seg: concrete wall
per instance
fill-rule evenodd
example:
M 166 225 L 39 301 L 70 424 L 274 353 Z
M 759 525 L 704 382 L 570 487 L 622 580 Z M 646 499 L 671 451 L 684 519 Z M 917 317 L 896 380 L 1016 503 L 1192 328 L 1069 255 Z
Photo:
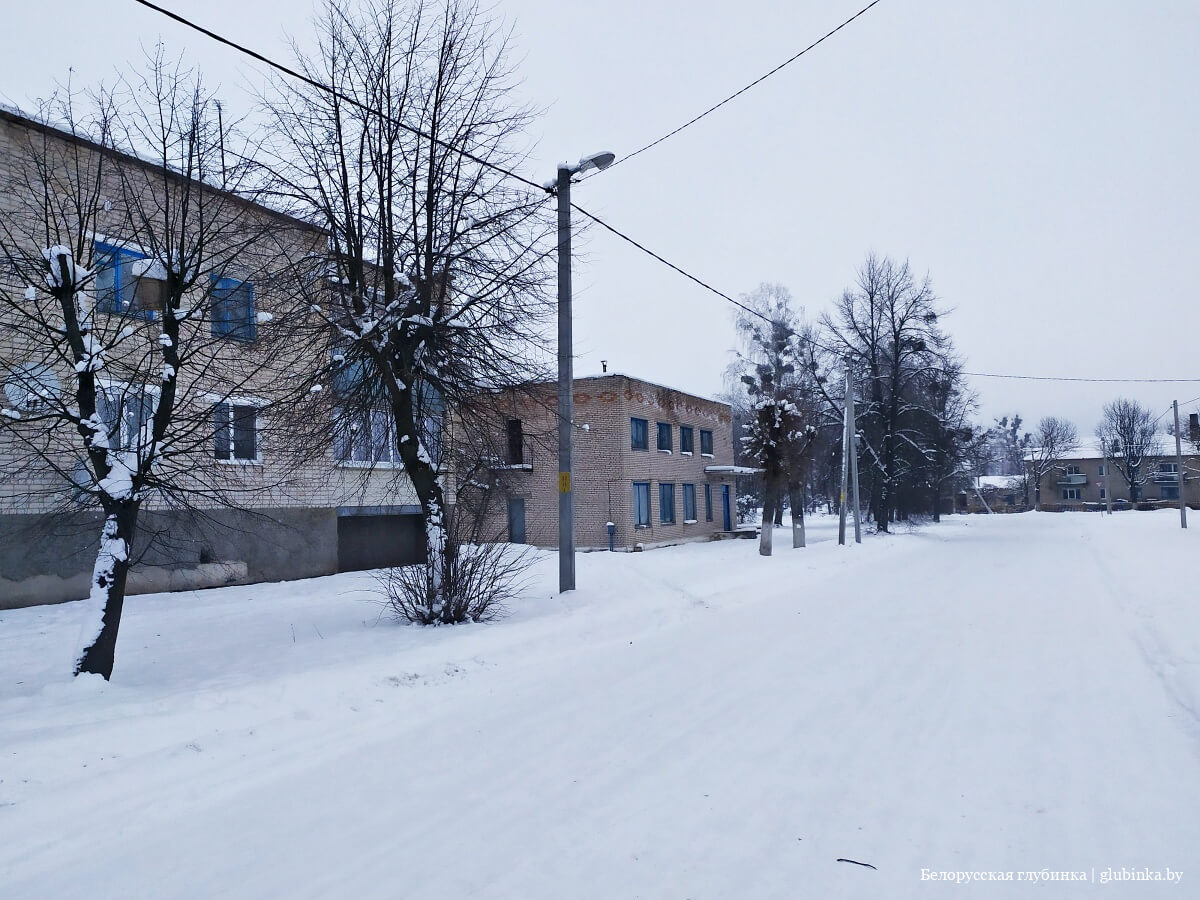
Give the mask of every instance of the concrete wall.
M 131 594 L 311 577 L 338 571 L 337 515 L 334 509 L 276 509 L 255 511 L 213 510 L 205 520 L 174 512 L 150 512 L 143 514 L 128 587 Z M 79 599 L 87 595 L 98 542 L 100 516 L 79 514 L 61 517 L 0 515 L 0 608 L 11 608 Z

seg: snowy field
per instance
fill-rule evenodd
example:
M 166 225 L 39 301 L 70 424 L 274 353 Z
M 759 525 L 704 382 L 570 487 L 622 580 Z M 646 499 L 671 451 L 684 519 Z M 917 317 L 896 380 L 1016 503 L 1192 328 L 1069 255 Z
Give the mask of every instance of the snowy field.
M 833 542 L 836 520 L 817 519 L 808 550 L 790 550 L 790 529 L 776 529 L 776 556 L 761 560 L 753 540 L 690 545 L 638 554 L 579 554 L 577 593 L 558 597 L 554 556 L 539 555 L 529 592 L 506 619 L 491 624 L 432 629 L 402 627 L 380 618 L 368 574 L 128 599 L 112 684 L 67 678 L 81 604 L 0 612 L 0 898 L 619 898 L 1200 897 L 1200 521 L 1181 533 L 1176 512 L 1139 513 L 961 517 L 843 549 Z M 922 871 L 1011 874 L 1014 883 L 923 881 Z M 1181 882 L 1100 882 L 1109 870 L 1183 874 Z M 1087 873 L 1086 882 L 1015 883 L 1020 874 Z

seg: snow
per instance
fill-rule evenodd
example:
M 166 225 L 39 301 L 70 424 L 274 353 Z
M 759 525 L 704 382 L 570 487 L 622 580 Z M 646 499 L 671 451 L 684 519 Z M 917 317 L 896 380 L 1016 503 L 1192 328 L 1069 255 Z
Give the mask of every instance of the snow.
M 70 679 L 70 638 L 83 603 L 0 612 L 0 894 L 15 897 L 634 897 L 826 898 L 1025 897 L 1030 889 L 992 881 L 933 888 L 921 873 L 1084 872 L 1097 883 L 1057 883 L 1041 891 L 1053 898 L 1193 896 L 1195 888 L 1155 889 L 1120 880 L 1096 887 L 1106 870 L 1174 870 L 1191 884 L 1200 836 L 1200 606 L 1174 573 L 1197 554 L 1199 537 L 1165 512 L 962 517 L 841 548 L 828 539 L 837 520 L 811 516 L 812 546 L 760 559 L 755 542 L 732 540 L 630 554 L 579 554 L 578 591 L 559 596 L 556 555 L 535 550 L 531 584 L 508 617 L 492 624 L 430 629 L 397 626 L 378 614 L 371 573 L 127 599 L 113 682 Z
M 260 311 L 256 313 L 256 323 L 261 325 L 268 324 L 274 320 L 274 315 L 267 311 Z

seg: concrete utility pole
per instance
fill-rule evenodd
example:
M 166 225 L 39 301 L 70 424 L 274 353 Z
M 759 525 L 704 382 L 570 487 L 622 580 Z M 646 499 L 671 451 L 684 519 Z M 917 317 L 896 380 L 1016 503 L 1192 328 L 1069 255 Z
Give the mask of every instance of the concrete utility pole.
M 1181 440 L 1178 401 L 1176 400 L 1173 405 L 1178 487 L 1181 528 L 1187 529 L 1187 509 L 1184 497 L 1184 465 L 1181 447 Z
M 847 373 L 848 405 L 848 416 L 851 454 L 850 463 L 855 542 L 861 544 L 861 508 L 859 490 L 859 478 L 857 457 L 858 453 L 855 400 L 850 372 L 848 368 Z
M 616 159 L 613 153 L 605 151 L 585 157 L 575 166 L 559 163 L 555 185 L 558 202 L 558 429 L 559 553 L 560 593 L 575 589 L 575 553 L 573 520 L 572 465 L 573 413 L 573 345 L 571 299 L 571 215 L 570 192 L 571 176 L 592 168 L 605 169 Z
M 571 244 L 570 187 L 573 168 L 560 163 L 557 172 L 558 228 L 558 445 L 559 457 L 558 485 L 559 497 L 559 553 L 560 593 L 575 589 L 575 574 L 572 483 L 573 359 L 571 267 Z
M 1104 490 L 1106 502 L 1106 508 L 1108 516 L 1112 514 L 1112 505 L 1111 490 L 1109 478 L 1110 465 L 1107 453 L 1107 448 L 1101 440 L 1102 447 L 1104 475 Z
M 851 451 L 850 426 L 850 372 L 847 366 L 844 396 L 841 479 L 839 507 L 839 520 L 838 541 L 839 545 L 846 545 L 846 512 Z

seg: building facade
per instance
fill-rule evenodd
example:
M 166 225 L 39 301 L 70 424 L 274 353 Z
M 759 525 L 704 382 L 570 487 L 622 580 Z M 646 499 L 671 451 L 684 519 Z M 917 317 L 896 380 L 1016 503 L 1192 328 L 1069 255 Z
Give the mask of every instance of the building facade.
M 613 524 L 612 547 L 627 550 L 706 540 L 736 528 L 736 502 L 731 409 L 728 405 L 619 373 L 576 379 L 573 388 L 575 427 L 573 434 L 572 477 L 576 546 L 580 549 L 608 549 L 608 523 Z M 547 384 L 507 399 L 501 454 L 493 473 L 501 494 L 491 508 L 491 534 L 518 543 L 554 548 L 558 543 L 558 477 L 555 385 Z
M 1184 454 L 1182 472 L 1175 454 L 1147 456 L 1138 469 L 1135 477 L 1136 491 L 1130 483 L 1120 462 L 1105 458 L 1099 450 L 1083 450 L 1059 461 L 1052 472 L 1043 477 L 1041 487 L 1041 504 L 1043 509 L 1082 509 L 1112 502 L 1121 506 L 1132 502 L 1145 503 L 1177 504 L 1181 500 L 1190 507 L 1200 508 L 1200 456 Z M 1030 484 L 1031 501 L 1035 487 Z
M 386 422 L 355 428 L 353 439 L 333 440 L 331 423 L 318 447 L 296 466 L 289 462 L 289 436 L 257 397 L 269 395 L 282 367 L 265 365 L 272 334 L 282 323 L 271 319 L 296 292 L 286 272 L 272 271 L 261 262 L 232 258 L 205 272 L 195 302 L 201 311 L 186 328 L 202 330 L 204 366 L 178 371 L 180 403 L 190 403 L 196 428 L 188 460 L 210 485 L 225 479 L 242 501 L 235 505 L 201 499 L 187 512 L 152 496 L 143 503 L 128 588 L 130 593 L 298 578 L 412 562 L 424 555 L 423 527 L 416 495 L 388 443 Z M 0 318 L 0 377 L 4 418 L 0 423 L 0 609 L 86 597 L 99 539 L 101 516 L 82 494 L 73 499 L 70 479 L 82 461 L 71 458 L 70 442 L 44 466 L 29 465 L 38 402 L 62 402 L 51 395 L 74 382 L 66 354 L 39 345 L 13 303 Z M 40 255 L 45 242 L 32 227 L 22 234 L 20 224 L 39 200 L 28 190 L 31 159 L 44 168 L 61 162 L 61 184 L 71 183 L 70 161 L 98 174 L 82 193 L 94 201 L 97 218 L 86 234 L 63 235 L 59 243 L 88 247 L 96 274 L 86 289 L 98 333 L 116 335 L 127 325 L 137 334 L 120 345 L 151 354 L 161 341 L 154 305 L 163 274 L 135 234 L 123 233 L 130 218 L 118 209 L 131 172 L 152 190 L 151 164 L 9 110 L 0 112 L 0 212 L 7 222 L 3 289 L 12 297 L 30 296 L 14 257 Z M 269 261 L 301 257 L 324 245 L 323 234 L 309 225 L 210 186 L 189 182 L 193 189 L 220 195 L 264 236 L 262 254 Z M 153 406 L 150 381 L 121 381 L 120 371 L 142 371 L 115 358 L 104 371 L 96 408 L 115 441 L 136 441 Z M 307 364 L 301 352 L 283 353 L 284 375 Z M 220 388 L 236 376 L 238 397 Z M 31 380 L 44 387 L 44 398 L 29 390 Z M 248 242 L 245 254 L 254 257 L 259 248 Z

